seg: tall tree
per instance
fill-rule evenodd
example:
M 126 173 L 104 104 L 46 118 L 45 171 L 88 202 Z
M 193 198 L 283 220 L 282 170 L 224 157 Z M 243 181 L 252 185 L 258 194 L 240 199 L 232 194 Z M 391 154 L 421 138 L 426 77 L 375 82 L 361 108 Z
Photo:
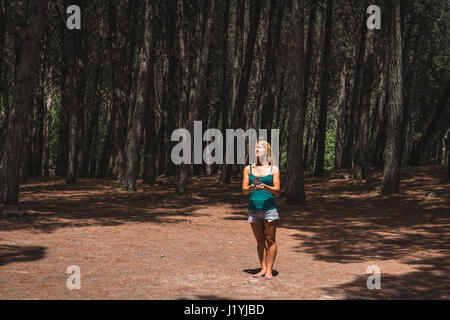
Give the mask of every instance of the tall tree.
M 201 13 L 205 18 L 205 26 L 202 26 L 202 19 L 198 19 L 196 29 L 196 33 L 202 40 L 196 56 L 192 85 L 189 91 L 189 95 L 184 107 L 184 124 L 192 136 L 194 131 L 194 122 L 197 118 L 199 113 L 205 85 L 206 81 L 208 61 L 210 47 L 212 28 L 212 21 L 215 1 L 209 1 L 209 6 L 205 6 L 206 14 Z M 187 192 L 188 180 L 192 169 L 192 165 L 183 163 L 179 171 L 176 192 L 178 194 L 184 194 Z M 183 77 L 187 77 L 188 75 L 185 69 Z M 181 36 L 185 44 L 184 36 L 182 33 Z M 202 35 L 201 30 L 205 30 Z M 181 17 L 183 17 L 181 9 Z M 182 9 L 182 4 L 179 5 Z M 179 27 L 182 28 L 181 24 Z
M 400 0 L 387 1 L 387 26 L 388 24 L 386 59 L 388 73 L 387 86 L 387 103 L 386 107 L 387 117 L 387 135 L 386 146 L 384 152 L 384 169 L 381 187 L 381 192 L 389 194 L 399 192 L 402 142 L 403 141 L 402 134 L 403 107 L 402 66 L 402 48 L 400 24 Z
M 143 183 L 150 184 L 156 183 L 157 172 L 156 171 L 157 142 L 156 140 L 157 136 L 156 129 L 156 97 L 154 76 L 155 70 L 155 50 L 153 45 L 152 47 L 152 51 L 150 55 L 150 59 L 148 73 L 148 88 L 144 116 L 145 121 L 144 128 L 144 133 L 145 141 L 144 146 L 143 179 Z
M 366 148 L 369 121 L 370 103 L 373 82 L 374 80 L 375 65 L 374 46 L 373 45 L 375 30 L 367 30 L 364 58 L 364 69 L 362 90 L 360 99 L 358 116 L 359 115 L 356 139 L 353 172 L 353 177 L 358 180 L 366 179 L 367 175 L 368 164 Z
M 271 137 L 272 121 L 273 123 L 276 92 L 276 74 L 277 56 L 280 52 L 279 48 L 280 44 L 282 22 L 284 13 L 285 0 L 279 1 L 271 0 L 270 2 L 269 25 L 267 37 L 266 55 L 265 60 L 264 76 L 262 86 L 264 94 L 262 101 L 263 102 L 261 120 L 261 128 L 268 129 L 267 139 L 270 141 Z
M 419 139 L 411 151 L 409 158 L 409 165 L 413 166 L 417 166 L 420 162 L 421 157 L 425 150 L 425 148 L 437 126 L 439 122 L 442 118 L 443 113 L 448 106 L 448 102 L 450 98 L 450 80 L 447 80 L 447 83 L 443 87 L 441 95 L 437 104 L 435 104 L 428 118 L 422 133 Z
M 356 19 L 355 25 L 359 27 L 359 37 L 354 41 L 354 45 L 352 49 L 353 66 L 351 82 L 349 82 L 347 99 L 346 103 L 347 111 L 346 128 L 344 138 L 344 143 L 342 155 L 342 167 L 346 169 L 353 169 L 353 156 L 354 142 L 357 129 L 358 111 L 362 87 L 364 71 L 364 57 L 367 33 L 367 27 L 365 19 L 360 20 Z M 366 8 L 367 1 L 365 1 L 363 8 Z
M 145 26 L 143 42 L 139 54 L 139 67 L 138 84 L 136 96 L 136 100 L 132 115 L 130 120 L 131 124 L 127 135 L 125 148 L 126 159 L 123 163 L 124 167 L 122 181 L 124 189 L 128 191 L 136 191 L 136 182 L 139 171 L 139 154 L 143 133 L 143 124 L 145 108 L 149 94 L 153 94 L 153 92 L 149 92 L 149 77 L 153 69 L 152 63 L 155 61 L 151 56 L 153 43 L 153 20 L 154 16 L 153 7 L 153 1 L 146 0 L 145 7 L 145 15 L 144 24 Z
M 330 66 L 331 44 L 332 30 L 333 0 L 327 0 L 327 6 L 325 22 L 325 33 L 324 40 L 323 59 L 321 67 L 321 84 L 320 107 L 317 134 L 317 151 L 314 171 L 314 175 L 322 175 L 324 172 L 325 148 L 326 130 L 328 103 L 328 99 L 330 83 L 330 72 L 329 68 Z
M 304 0 L 292 0 L 291 15 L 291 47 L 289 60 L 290 78 L 289 101 L 289 133 L 287 163 L 287 200 L 288 204 L 305 204 L 306 202 L 304 187 L 303 158 L 303 139 L 304 117 L 304 78 Z
M 340 86 L 337 106 L 337 110 L 336 121 L 337 119 L 336 132 L 335 152 L 334 169 L 339 171 L 342 167 L 342 153 L 344 133 L 344 119 L 345 121 L 344 113 L 346 108 L 345 103 L 345 93 L 347 88 L 348 78 L 348 73 L 347 69 L 348 61 L 344 56 L 344 61 L 342 65 L 342 69 L 340 75 Z
M 26 134 L 26 115 L 31 113 L 32 107 L 35 81 L 39 70 L 43 36 L 47 20 L 48 12 L 48 0 L 36 0 L 34 8 L 35 10 L 35 19 L 27 27 L 25 38 L 19 61 L 18 72 L 18 81 L 14 93 L 14 99 L 8 125 L 6 142 L 0 168 L 0 193 L 3 204 L 18 204 L 20 163 L 21 164 L 24 139 Z
M 78 164 L 78 155 L 80 144 L 80 129 L 83 125 L 81 120 L 81 109 L 83 108 L 85 83 L 82 80 L 86 66 L 86 50 L 83 37 L 84 29 L 79 30 L 67 30 L 64 46 L 64 60 L 67 70 L 65 74 L 65 82 L 63 94 L 64 96 L 65 109 L 68 113 L 69 125 L 68 154 L 68 158 L 66 183 L 76 183 Z M 71 1 L 64 1 L 66 9 L 71 4 L 77 5 L 81 8 L 84 8 L 84 0 Z
M 237 89 L 236 97 L 234 99 L 232 111 L 232 128 L 243 128 L 245 125 L 245 117 L 241 116 L 244 114 L 244 107 L 246 102 L 248 89 L 251 73 L 251 68 L 253 63 L 255 46 L 258 30 L 262 5 L 262 1 L 252 0 L 250 7 L 250 25 L 246 42 L 245 55 L 242 69 L 240 72 L 239 83 Z M 223 180 L 224 183 L 229 183 L 231 179 L 232 168 L 231 165 L 224 165 L 225 176 Z

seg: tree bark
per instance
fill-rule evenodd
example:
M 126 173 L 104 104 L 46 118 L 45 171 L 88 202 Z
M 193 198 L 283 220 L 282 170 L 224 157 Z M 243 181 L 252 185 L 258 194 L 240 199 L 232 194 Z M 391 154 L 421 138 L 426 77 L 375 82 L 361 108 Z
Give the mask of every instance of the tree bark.
M 384 151 L 384 168 L 383 177 L 381 185 L 381 192 L 387 194 L 399 192 L 402 142 L 403 99 L 402 76 L 402 49 L 400 25 L 400 0 L 393 0 L 388 2 L 387 18 L 388 26 L 387 57 L 386 57 L 388 73 L 387 94 L 387 103 L 386 107 L 387 117 L 387 136 L 386 147 Z
M 419 165 L 421 158 L 424 153 L 425 149 L 431 138 L 438 124 L 442 117 L 443 113 L 448 106 L 448 102 L 450 97 L 450 81 L 448 81 L 444 87 L 440 98 L 437 104 L 434 106 L 432 111 L 428 118 L 423 131 L 420 138 L 411 151 L 408 162 L 410 166 L 415 166 Z
M 78 164 L 78 155 L 80 144 L 80 128 L 82 127 L 81 110 L 84 101 L 84 88 L 85 84 L 83 80 L 83 73 L 86 68 L 85 49 L 83 43 L 83 28 L 80 30 L 73 30 L 67 31 L 65 42 L 65 63 L 67 67 L 67 71 L 65 74 L 65 83 L 63 95 L 65 95 L 66 110 L 68 111 L 69 127 L 68 152 L 68 158 L 66 182 L 70 184 L 76 183 Z M 84 1 L 79 0 L 74 2 L 65 1 L 66 8 L 71 4 L 78 5 L 81 9 L 84 5 Z
M 311 70 L 313 54 L 313 48 L 316 44 L 316 37 L 317 31 L 316 33 L 317 9 L 317 3 L 313 2 L 310 9 L 308 27 L 308 32 L 306 44 L 305 62 L 304 85 L 304 99 L 305 111 L 306 111 L 308 104 L 309 90 L 310 86 Z
M 170 138 L 179 120 L 177 116 L 182 105 L 182 82 L 183 80 L 181 76 L 182 70 L 185 66 L 181 64 L 181 50 L 179 46 L 179 40 L 177 34 L 177 20 L 176 11 L 171 8 L 177 4 L 171 0 L 166 8 L 166 17 L 165 21 L 167 36 L 167 69 L 166 78 L 167 86 L 165 98 L 167 102 L 167 113 L 165 116 L 166 131 L 164 137 L 164 144 L 167 146 L 165 150 L 165 165 L 164 172 L 166 176 L 173 176 L 176 172 L 176 168 L 174 164 L 171 160 L 171 150 L 174 145 Z
M 327 10 L 326 14 L 324 44 L 323 59 L 321 67 L 321 85 L 320 108 L 317 133 L 316 140 L 317 138 L 317 152 L 314 171 L 314 175 L 317 176 L 323 175 L 324 171 L 325 150 L 326 130 L 328 103 L 328 97 L 330 84 L 330 70 L 329 72 L 331 49 L 332 25 L 333 4 L 333 0 L 327 0 Z
M 363 82 L 360 102 L 359 105 L 358 134 L 356 137 L 354 162 L 353 173 L 353 178 L 357 180 L 367 179 L 368 160 L 367 162 L 366 144 L 368 133 L 369 116 L 370 108 L 370 101 L 374 76 L 375 59 L 373 42 L 374 40 L 374 30 L 367 30 L 364 58 L 364 69 Z
M 128 48 L 127 41 L 132 42 L 126 33 L 128 25 L 124 28 L 118 23 L 117 8 L 121 13 L 125 8 L 119 4 L 117 5 L 115 0 L 110 1 L 110 20 L 111 62 L 112 94 L 112 102 L 114 111 L 113 134 L 113 160 L 112 175 L 120 181 L 121 180 L 122 170 L 124 159 L 124 149 L 127 132 L 128 122 L 129 105 L 127 99 L 131 101 L 131 95 L 127 95 L 127 85 L 128 79 L 132 77 L 132 72 L 128 72 L 126 60 Z M 128 15 L 130 15 L 130 8 L 128 8 Z M 133 3 L 131 0 L 129 4 Z
M 289 108 L 289 133 L 287 163 L 287 204 L 306 204 L 304 188 L 303 157 L 303 141 L 304 113 L 304 71 L 304 4 L 303 0 L 292 0 L 291 17 L 291 36 L 292 38 L 289 63 L 290 75 Z
M 264 94 L 262 100 L 263 102 L 261 118 L 261 128 L 268 130 L 267 135 L 267 140 L 271 141 L 271 132 L 274 113 L 276 90 L 276 75 L 277 55 L 279 52 L 281 28 L 284 14 L 284 9 L 285 1 L 279 1 L 271 0 L 270 3 L 269 26 L 268 30 L 266 54 L 263 85 Z
M 251 69 L 254 56 L 254 52 L 262 5 L 262 1 L 252 0 L 250 8 L 250 26 L 247 38 L 244 61 L 240 75 L 237 91 L 232 110 L 233 111 L 232 120 L 232 128 L 236 129 L 245 127 L 245 117 L 241 116 L 244 114 L 244 108 L 246 101 Z M 224 183 L 228 183 L 231 181 L 232 167 L 228 164 L 224 166 L 225 172 L 225 177 L 223 180 Z
M 136 191 L 136 182 L 139 171 L 139 154 L 143 132 L 143 124 L 145 107 L 148 99 L 148 94 L 153 94 L 153 92 L 149 92 L 149 78 L 152 68 L 153 56 L 152 58 L 153 34 L 153 20 L 154 14 L 152 5 L 153 1 L 147 0 L 145 10 L 145 19 L 144 21 L 145 27 L 143 43 L 139 55 L 139 65 L 138 86 L 136 96 L 136 103 L 132 114 L 131 123 L 126 140 L 126 161 L 123 162 L 124 167 L 123 184 L 124 189 L 128 191 Z
M 14 94 L 14 100 L 9 120 L 6 143 L 0 169 L 0 195 L 3 203 L 7 205 L 18 203 L 19 187 L 19 176 L 23 145 L 26 132 L 26 115 L 30 113 L 32 106 L 35 81 L 39 71 L 42 42 L 48 14 L 48 0 L 36 0 L 36 11 L 34 23 L 28 25 L 26 34 L 19 62 L 18 71 L 18 80 Z
M 6 35 L 6 27 L 8 15 L 8 0 L 0 0 L 0 108 L 4 108 L 4 117 L 2 120 L 0 117 L 0 137 L 3 136 L 3 130 L 7 127 L 8 119 L 8 100 L 7 98 L 8 94 L 6 77 L 5 75 L 6 71 L 3 70 L 6 64 L 4 60 L 4 46 Z
M 362 86 L 362 81 L 364 73 L 364 55 L 366 42 L 367 30 L 366 22 L 363 18 L 360 27 L 359 47 L 356 49 L 357 44 L 355 42 L 354 55 L 355 60 L 353 67 L 352 79 L 350 83 L 349 94 L 350 101 L 348 101 L 347 108 L 348 117 L 347 120 L 342 157 L 342 166 L 346 169 L 353 169 L 353 154 L 354 142 L 358 127 L 357 126 L 358 112 Z
M 372 157 L 372 165 L 379 168 L 383 168 L 383 152 L 385 144 L 386 136 L 386 127 L 387 119 L 385 110 L 386 100 L 386 80 L 384 64 L 382 62 L 379 68 L 381 70 L 378 90 L 376 104 L 376 109 L 375 122 L 372 128 L 372 132 L 376 133 L 375 148 Z
M 49 176 L 50 172 L 50 135 L 49 137 L 51 125 L 51 110 L 53 99 L 52 82 L 48 81 L 44 87 L 45 106 L 44 110 L 43 131 L 43 172 L 44 176 Z M 49 73 L 52 75 L 52 72 Z
M 154 48 L 150 55 L 150 58 L 148 72 L 148 90 L 144 114 L 145 122 L 144 126 L 145 134 L 143 173 L 143 183 L 150 184 L 156 183 L 157 171 L 156 173 L 157 143 L 156 138 L 157 136 L 155 115 L 156 117 L 156 108 L 154 72 L 155 59 L 154 54 Z
M 226 0 L 223 26 L 222 39 L 222 94 L 221 98 L 222 106 L 222 133 L 223 137 L 226 137 L 226 130 L 229 126 L 229 114 L 230 102 L 228 98 L 229 93 L 228 68 L 228 55 L 229 57 L 228 48 L 228 35 L 230 11 L 230 0 Z M 231 175 L 230 176 L 231 170 L 226 170 L 227 166 L 226 164 L 223 164 L 221 174 L 219 178 L 219 182 L 223 182 L 230 183 Z M 226 160 L 226 149 L 224 152 L 224 157 Z M 228 172 L 228 180 L 226 180 L 226 172 Z M 233 104 L 233 97 L 231 102 Z M 233 79 L 233 85 L 234 83 L 234 77 Z
M 344 129 L 345 119 L 344 115 L 346 106 L 345 105 L 345 94 L 347 87 L 348 76 L 347 73 L 347 65 L 348 61 L 345 57 L 344 60 L 340 76 L 340 88 L 337 107 L 337 113 L 336 117 L 337 121 L 336 128 L 335 156 L 334 167 L 336 171 L 342 169 L 342 156 L 343 140 L 345 131 Z
M 193 83 L 190 89 L 186 109 L 184 125 L 193 138 L 194 126 L 194 120 L 196 120 L 200 109 L 203 95 L 203 91 L 206 83 L 207 75 L 207 69 L 210 46 L 212 29 L 212 22 L 215 0 L 209 1 L 209 6 L 205 15 L 205 26 L 203 27 L 197 24 L 197 35 L 201 36 L 201 30 L 204 29 L 201 45 L 198 52 L 194 68 Z M 178 174 L 178 178 L 176 190 L 176 194 L 184 194 L 187 192 L 188 180 L 192 170 L 192 164 L 187 164 L 183 163 Z M 182 33 L 183 42 L 184 44 L 184 36 Z M 184 17 L 183 13 L 180 17 Z M 187 76 L 186 72 L 183 76 Z

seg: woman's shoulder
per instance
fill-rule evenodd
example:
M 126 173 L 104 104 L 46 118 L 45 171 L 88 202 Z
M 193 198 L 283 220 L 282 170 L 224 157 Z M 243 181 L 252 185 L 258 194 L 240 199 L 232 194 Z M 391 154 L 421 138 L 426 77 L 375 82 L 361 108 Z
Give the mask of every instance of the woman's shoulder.
M 279 172 L 279 167 L 276 165 L 272 165 L 272 172 L 275 173 Z

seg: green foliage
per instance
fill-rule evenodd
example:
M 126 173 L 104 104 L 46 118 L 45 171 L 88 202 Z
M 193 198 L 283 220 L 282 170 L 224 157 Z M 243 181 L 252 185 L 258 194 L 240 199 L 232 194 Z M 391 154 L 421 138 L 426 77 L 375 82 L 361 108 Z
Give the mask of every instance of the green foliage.
M 117 187 L 123 191 L 127 191 L 124 184 L 122 182 L 118 182 L 117 185 Z
M 325 143 L 325 161 L 324 166 L 326 170 L 330 170 L 334 167 L 335 153 L 336 134 L 336 130 L 333 128 L 331 129 L 327 129 Z

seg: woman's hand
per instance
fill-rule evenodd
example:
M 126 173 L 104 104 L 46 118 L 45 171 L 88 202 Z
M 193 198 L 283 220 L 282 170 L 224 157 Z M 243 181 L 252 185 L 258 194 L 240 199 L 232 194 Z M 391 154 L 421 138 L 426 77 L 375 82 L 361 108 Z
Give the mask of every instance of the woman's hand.
M 266 185 L 262 183 L 257 186 L 254 186 L 254 190 L 258 191 L 261 190 L 265 189 L 265 187 Z

